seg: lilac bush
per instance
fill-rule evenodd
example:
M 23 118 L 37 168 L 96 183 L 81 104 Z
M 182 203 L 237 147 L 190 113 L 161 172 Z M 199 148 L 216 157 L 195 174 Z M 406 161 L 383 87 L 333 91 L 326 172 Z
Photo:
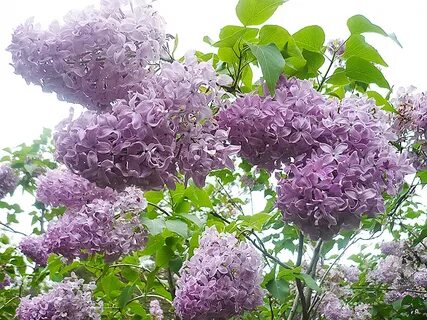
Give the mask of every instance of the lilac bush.
M 101 320 L 102 303 L 93 301 L 92 294 L 95 287 L 94 283 L 85 284 L 83 280 L 72 277 L 64 279 L 61 283 L 56 284 L 51 290 L 44 294 L 33 297 L 28 296 L 21 299 L 16 315 L 19 320 L 57 320 L 61 319 L 68 320 Z
M 177 314 L 183 319 L 227 319 L 232 316 L 241 314 L 245 311 L 252 310 L 262 304 L 264 292 L 260 285 L 262 281 L 262 263 L 260 255 L 252 246 L 238 240 L 232 234 L 220 233 L 213 227 L 206 230 L 200 239 L 198 248 L 190 259 L 186 261 L 180 271 L 180 277 L 177 283 L 177 289 L 174 304 Z

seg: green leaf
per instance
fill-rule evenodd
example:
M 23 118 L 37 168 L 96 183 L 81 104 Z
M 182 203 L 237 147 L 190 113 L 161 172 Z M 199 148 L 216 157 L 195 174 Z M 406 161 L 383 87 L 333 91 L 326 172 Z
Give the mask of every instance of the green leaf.
M 150 219 L 146 217 L 142 217 L 141 220 L 142 224 L 144 224 L 147 228 L 151 235 L 156 235 L 162 232 L 165 226 L 165 222 L 163 217 L 159 217 L 154 219 Z
M 222 28 L 219 36 L 220 40 L 212 45 L 218 47 L 225 47 L 232 48 L 239 40 L 243 39 L 247 40 L 251 40 L 255 39 L 258 33 L 258 29 L 254 28 L 249 28 L 238 26 L 229 25 Z
M 109 274 L 101 279 L 101 284 L 104 292 L 107 296 L 111 298 L 116 297 L 118 296 L 120 291 L 123 286 L 123 284 L 116 275 L 112 274 Z
M 280 49 L 282 49 L 288 41 L 291 36 L 287 30 L 279 26 L 275 25 L 265 25 L 260 29 L 259 36 L 259 40 L 258 44 L 260 45 L 264 45 L 268 44 L 273 43 Z
M 207 208 L 212 208 L 213 206 L 211 201 L 209 195 L 205 189 L 202 189 L 192 185 L 185 190 L 184 195 L 185 196 L 189 199 L 190 199 L 193 204 L 196 208 L 206 207 Z
M 397 113 L 397 112 L 393 106 L 381 95 L 378 92 L 374 91 L 367 91 L 366 94 L 369 98 L 373 98 L 375 101 L 377 106 L 383 106 L 382 109 L 383 110 L 390 112 Z
M 296 32 L 293 36 L 293 38 L 300 49 L 304 49 L 315 52 L 322 53 L 322 51 L 325 39 L 325 34 L 322 28 L 316 25 L 311 25 L 313 26 L 308 26 Z
M 119 297 L 118 301 L 118 305 L 121 311 L 123 309 L 132 298 L 132 297 L 135 287 L 134 285 L 130 286 L 126 286 L 125 289 L 124 287 Z
M 362 82 L 368 84 L 375 83 L 380 87 L 389 89 L 390 87 L 388 82 L 385 78 L 381 71 L 373 65 L 367 61 L 361 58 L 357 57 L 352 57 L 347 60 L 346 69 L 346 75 L 351 79 Z
M 427 184 L 427 170 L 421 170 L 419 171 L 418 171 L 416 175 L 420 178 L 422 184 Z
M 345 85 L 349 83 L 350 82 L 347 76 L 346 77 L 346 72 L 344 68 L 338 67 L 334 72 L 329 78 L 326 82 L 335 85 Z
M 265 22 L 272 16 L 279 6 L 286 2 L 283 0 L 239 0 L 239 1 L 236 7 L 236 12 L 237 16 L 243 25 L 247 26 L 254 25 L 259 25 Z
M 298 275 L 297 276 L 297 277 L 303 280 L 304 280 L 305 284 L 310 288 L 318 292 L 321 292 L 321 289 L 316 282 L 311 276 L 307 274 L 302 273 Z
M 278 80 L 284 69 L 285 61 L 282 56 L 279 50 L 275 44 L 271 44 L 267 45 L 249 45 L 250 49 L 257 59 L 262 71 L 263 77 L 266 82 L 269 89 L 271 95 L 273 96 L 275 91 L 276 84 Z
M 242 224 L 258 231 L 261 231 L 264 224 L 270 217 L 270 215 L 266 213 L 256 213 L 258 214 L 244 216 L 244 215 L 239 216 L 238 219 L 243 222 Z
M 164 239 L 162 235 L 160 234 L 153 236 L 151 235 L 149 236 L 148 241 L 143 252 L 144 255 L 151 255 L 155 253 L 158 248 L 164 244 Z
M 387 66 L 386 62 L 383 59 L 376 49 L 366 42 L 364 37 L 358 34 L 354 34 L 350 36 L 345 45 L 345 52 L 344 50 L 343 58 L 347 59 L 351 57 L 355 56 L 380 65 Z
M 166 228 L 171 231 L 179 235 L 184 238 L 187 238 L 188 236 L 188 227 L 186 223 L 180 220 L 172 219 L 166 221 Z
M 272 296 L 278 300 L 283 303 L 286 299 L 288 294 L 289 294 L 289 286 L 288 282 L 283 279 L 275 279 L 268 281 L 266 285 L 267 290 L 271 293 Z
M 353 34 L 372 33 L 376 33 L 390 38 L 394 41 L 401 47 L 402 47 L 395 34 L 394 33 L 388 34 L 380 27 L 379 26 L 374 24 L 368 19 L 362 15 L 357 15 L 350 17 L 347 22 L 347 25 L 352 35 Z
M 161 267 L 167 266 L 170 260 L 171 260 L 173 256 L 173 252 L 169 247 L 164 245 L 157 250 L 155 259 L 156 265 L 156 266 Z

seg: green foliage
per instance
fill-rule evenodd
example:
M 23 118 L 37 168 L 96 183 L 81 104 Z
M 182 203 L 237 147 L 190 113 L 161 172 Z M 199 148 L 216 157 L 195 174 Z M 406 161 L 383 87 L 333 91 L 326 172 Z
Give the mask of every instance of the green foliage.
M 265 22 L 272 16 L 279 6 L 286 2 L 283 0 L 239 0 L 239 1 L 236 7 L 236 13 L 239 19 L 244 26 L 257 25 L 263 24 Z

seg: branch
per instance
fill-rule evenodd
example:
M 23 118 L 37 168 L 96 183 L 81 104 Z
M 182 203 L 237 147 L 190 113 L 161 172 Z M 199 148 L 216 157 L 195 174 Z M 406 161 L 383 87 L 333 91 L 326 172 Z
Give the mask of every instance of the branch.
M 168 216 L 172 216 L 172 214 L 162 208 L 156 204 L 155 204 L 151 202 L 147 202 L 147 204 L 159 210 L 163 213 Z
M 20 231 L 14 229 L 8 225 L 2 222 L 0 222 L 0 225 L 6 228 L 7 230 L 5 231 L 7 231 L 18 234 L 25 236 L 26 236 L 28 235 Z

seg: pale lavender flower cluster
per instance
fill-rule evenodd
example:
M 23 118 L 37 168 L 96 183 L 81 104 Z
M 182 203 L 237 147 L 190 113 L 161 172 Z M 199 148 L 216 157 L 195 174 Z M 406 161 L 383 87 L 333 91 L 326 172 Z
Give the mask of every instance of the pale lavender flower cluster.
M 120 190 L 129 185 L 135 185 L 145 189 L 161 189 L 165 184 L 174 187 L 178 168 L 184 173 L 186 179 L 192 178 L 198 186 L 204 185 L 205 179 L 209 172 L 226 166 L 232 168 L 230 156 L 238 151 L 238 147 L 227 145 L 227 131 L 218 129 L 212 115 L 210 104 L 219 102 L 219 89 L 216 83 L 217 77 L 211 66 L 206 63 L 198 63 L 194 56 L 188 55 L 184 64 L 176 62 L 164 64 L 160 75 L 154 75 L 142 82 L 137 92 L 130 93 L 129 100 L 120 100 L 115 103 L 111 112 L 102 114 L 88 111 L 75 120 L 68 119 L 59 126 L 55 136 L 57 159 L 65 164 L 73 171 L 102 187 L 108 186 Z
M 0 199 L 4 198 L 8 193 L 13 193 L 18 183 L 18 178 L 14 170 L 7 164 L 4 164 L 0 165 Z
M 37 200 L 47 205 L 55 207 L 63 206 L 71 208 L 79 208 L 95 199 L 111 200 L 117 197 L 117 194 L 110 188 L 101 189 L 94 184 L 83 178 L 67 170 L 59 169 L 53 169 L 55 170 L 50 170 L 44 175 L 39 177 L 37 183 L 37 189 L 36 196 Z
M 395 194 L 402 183 L 405 175 L 413 171 L 407 160 L 405 155 L 400 155 L 388 142 L 393 136 L 385 122 L 386 116 L 375 104 L 373 100 L 355 97 L 347 98 L 340 102 L 334 100 L 328 101 L 319 93 L 315 91 L 309 82 L 296 79 L 286 79 L 282 77 L 279 81 L 274 98 L 269 96 L 246 95 L 219 113 L 220 127 L 229 131 L 230 142 L 241 146 L 240 155 L 253 164 L 270 170 L 281 169 L 285 165 L 286 178 L 279 181 L 277 205 L 284 215 L 284 219 L 294 223 L 313 238 L 329 239 L 339 232 L 341 228 L 358 228 L 362 214 L 373 215 L 384 211 L 382 192 Z
M 100 9 L 89 7 L 81 11 L 72 11 L 64 17 L 64 23 L 53 22 L 47 30 L 42 30 L 40 26 L 31 19 L 16 29 L 12 37 L 12 42 L 8 49 L 11 53 L 15 72 L 23 77 L 29 83 L 40 85 L 44 91 L 57 93 L 59 99 L 80 104 L 95 110 L 106 110 L 115 99 L 125 98 L 129 89 L 145 75 L 148 63 L 159 61 L 166 38 L 163 28 L 164 23 L 162 18 L 148 5 L 129 8 L 130 1 L 108 1 L 102 0 Z
M 163 311 L 158 300 L 154 299 L 156 300 L 151 300 L 150 303 L 149 311 L 152 318 L 152 320 L 163 320 Z
M 381 250 L 387 256 L 380 260 L 377 265 L 375 270 L 372 270 L 369 274 L 369 279 L 374 283 L 383 285 L 387 285 L 389 289 L 385 296 L 385 301 L 390 303 L 403 298 L 407 295 L 427 298 L 427 290 L 425 294 L 416 292 L 427 288 L 427 270 L 425 267 L 427 252 L 423 244 L 419 244 L 413 247 L 402 241 L 395 241 L 388 243 L 382 243 Z
M 85 284 L 82 279 L 79 280 L 74 277 L 64 279 L 61 283 L 56 284 L 51 290 L 44 294 L 33 297 L 28 296 L 21 299 L 19 307 L 17 308 L 16 315 L 19 320 L 71 320 L 101 320 L 102 303 L 94 301 L 92 298 L 93 291 L 96 287 L 94 283 Z
M 397 96 L 394 100 L 394 106 L 397 111 L 393 118 L 394 121 L 393 128 L 398 135 L 401 142 L 409 145 L 411 149 L 410 155 L 413 160 L 414 166 L 419 170 L 427 170 L 427 92 L 415 93 L 415 87 L 411 87 L 407 89 L 401 88 L 397 91 Z
M 146 231 L 139 218 L 139 213 L 146 208 L 147 203 L 143 197 L 142 192 L 132 188 L 127 188 L 114 199 L 107 200 L 101 199 L 95 199 L 91 202 L 80 207 L 71 207 L 55 222 L 50 223 L 46 233 L 36 238 L 25 238 L 20 245 L 22 252 L 41 265 L 46 264 L 47 255 L 51 253 L 57 253 L 71 260 L 78 257 L 84 259 L 91 255 L 98 253 L 103 255 L 107 261 L 112 261 L 133 251 L 143 249 L 146 241 Z
M 225 233 L 219 234 L 214 227 L 206 230 L 200 239 L 199 248 L 195 250 L 193 257 L 186 261 L 180 271 L 180 277 L 177 282 L 176 296 L 173 302 L 177 313 L 183 320 L 222 319 L 227 319 L 233 316 L 241 314 L 248 310 L 252 310 L 263 303 L 264 292 L 261 287 L 262 277 L 262 264 L 261 257 L 255 249 L 246 243 L 238 241 L 233 235 Z
M 5 274 L 3 279 L 4 280 L 0 281 L 0 290 L 1 290 L 11 285 L 11 279 L 9 275 L 7 274 Z
M 339 299 L 334 293 L 328 292 L 323 299 L 319 307 L 318 312 L 323 315 L 326 320 L 371 320 L 372 318 L 370 310 L 372 310 L 370 306 L 366 304 L 362 304 L 356 305 L 351 307 Z
M 44 235 L 40 236 L 30 236 L 22 239 L 19 245 L 19 248 L 23 254 L 32 260 L 37 264 L 41 266 L 45 266 L 47 262 L 48 255 L 49 253 L 47 248 L 44 243 Z
M 323 133 L 322 121 L 325 117 L 322 110 L 326 102 L 324 97 L 313 89 L 311 83 L 307 81 L 302 81 L 294 78 L 286 80 L 282 77 L 279 82 L 274 98 L 269 96 L 263 97 L 253 94 L 245 95 L 237 100 L 230 106 L 220 112 L 218 116 L 220 127 L 225 130 L 229 130 L 229 139 L 232 144 L 241 146 L 240 155 L 253 164 L 269 170 L 280 169 L 283 163 L 288 163 L 294 158 L 306 153 L 310 153 L 312 148 L 317 145 L 316 139 Z

